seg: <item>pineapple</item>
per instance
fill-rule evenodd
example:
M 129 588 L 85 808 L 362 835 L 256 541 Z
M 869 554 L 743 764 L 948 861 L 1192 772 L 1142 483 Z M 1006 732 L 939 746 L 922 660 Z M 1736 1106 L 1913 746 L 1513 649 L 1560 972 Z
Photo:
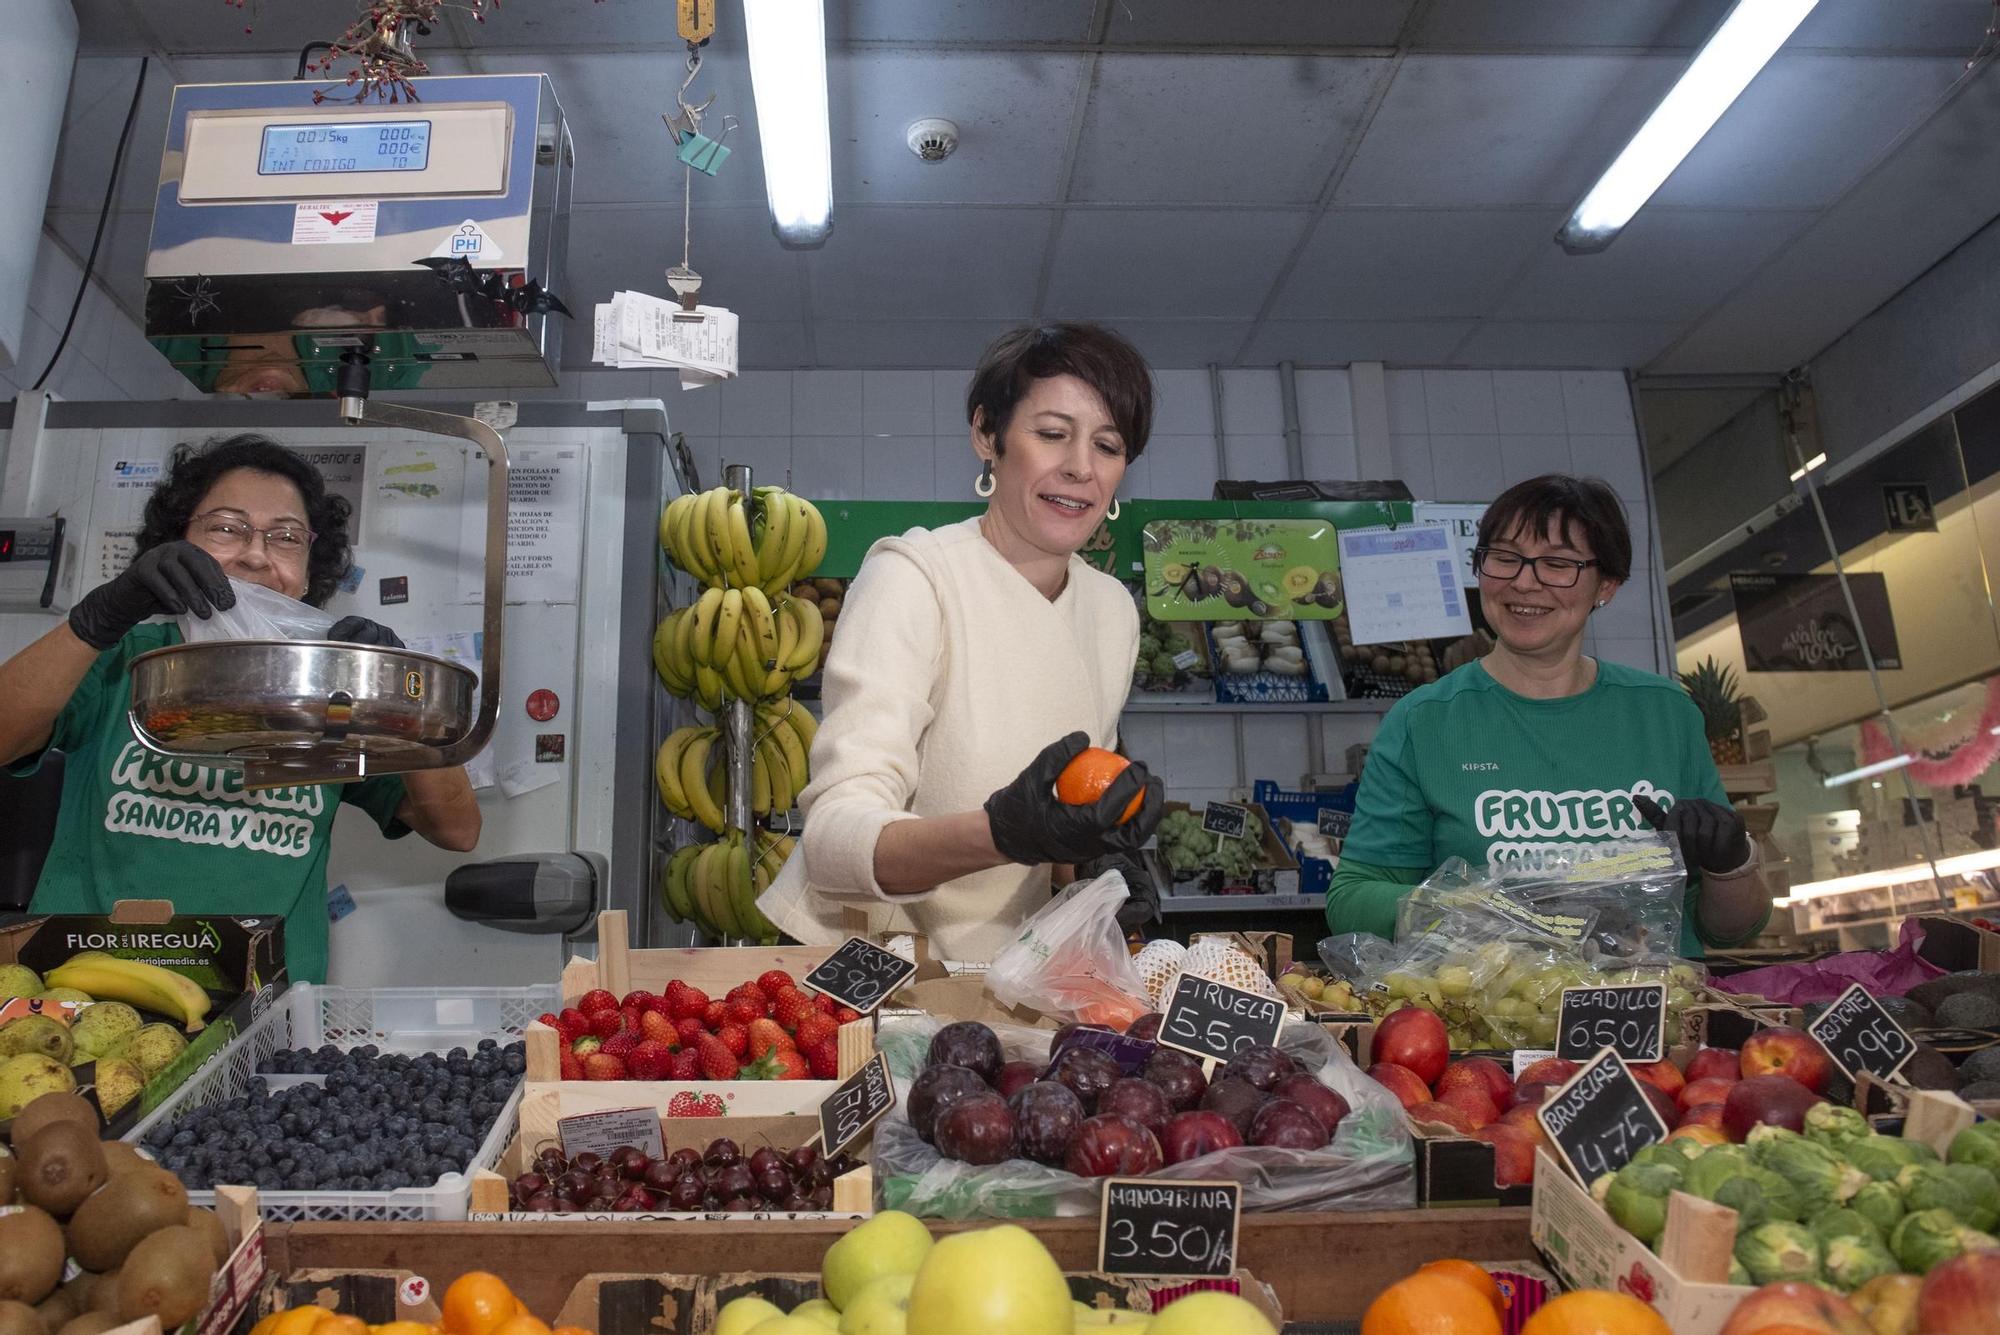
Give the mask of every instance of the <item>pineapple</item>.
M 1708 745 L 1717 767 L 1740 765 L 1745 762 L 1740 699 L 1732 670 L 1719 666 L 1712 656 L 1701 661 L 1693 672 L 1681 673 L 1680 680 L 1701 712 Z

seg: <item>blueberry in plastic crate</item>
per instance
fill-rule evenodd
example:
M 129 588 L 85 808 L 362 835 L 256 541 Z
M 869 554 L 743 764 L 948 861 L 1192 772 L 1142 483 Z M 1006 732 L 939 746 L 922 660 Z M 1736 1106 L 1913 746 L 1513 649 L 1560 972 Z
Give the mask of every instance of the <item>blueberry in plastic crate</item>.
M 472 1173 L 496 1163 L 516 1122 L 525 1065 L 520 1036 L 535 1016 L 559 1005 L 559 987 L 553 984 L 523 988 L 379 989 L 297 986 L 127 1135 L 185 1178 L 191 1202 L 208 1204 L 216 1181 L 259 1186 L 263 1217 L 273 1220 L 346 1219 L 450 1220 L 466 1217 Z

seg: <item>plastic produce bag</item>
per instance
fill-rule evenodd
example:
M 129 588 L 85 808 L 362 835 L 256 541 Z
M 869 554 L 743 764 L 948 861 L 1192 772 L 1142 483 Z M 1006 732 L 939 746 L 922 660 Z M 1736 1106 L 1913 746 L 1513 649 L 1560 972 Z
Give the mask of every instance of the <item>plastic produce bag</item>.
M 1323 965 L 1334 977 L 1353 982 L 1367 981 L 1379 977 L 1397 957 L 1396 946 L 1371 932 L 1339 934 L 1322 939 L 1318 944 L 1317 953 Z
M 1122 1029 L 1152 1008 L 1145 984 L 1135 968 L 1116 915 L 1129 893 L 1123 877 L 1114 871 L 1067 889 L 1025 922 L 1013 942 L 999 950 L 986 973 L 987 988 L 1003 1005 L 1028 1007 L 1054 1017 Z
M 1324 1028 L 1297 1021 L 1282 1029 L 1277 1045 L 1351 1105 L 1328 1147 L 1312 1151 L 1247 1146 L 1223 1150 L 1157 1170 L 1149 1176 L 1170 1180 L 1233 1180 L 1242 1184 L 1246 1211 L 1404 1209 L 1415 1205 L 1413 1149 L 1401 1103 L 1383 1087 L 1362 1074 Z M 923 1018 L 884 1022 L 876 1039 L 894 1074 L 899 1106 L 876 1125 L 870 1157 L 884 1205 L 928 1218 L 952 1219 L 1089 1216 L 1101 1209 L 1102 1181 L 1020 1158 L 982 1167 L 946 1159 L 919 1137 L 907 1118 L 907 1090 L 923 1066 L 938 1021 Z M 993 1024 L 1007 1060 L 1047 1061 L 1054 1032 Z
M 176 619 L 184 643 L 250 640 L 324 640 L 337 618 L 318 608 L 290 598 L 267 587 L 230 578 L 229 583 L 237 598 L 233 607 L 226 609 L 217 608 L 205 619 L 187 613 Z

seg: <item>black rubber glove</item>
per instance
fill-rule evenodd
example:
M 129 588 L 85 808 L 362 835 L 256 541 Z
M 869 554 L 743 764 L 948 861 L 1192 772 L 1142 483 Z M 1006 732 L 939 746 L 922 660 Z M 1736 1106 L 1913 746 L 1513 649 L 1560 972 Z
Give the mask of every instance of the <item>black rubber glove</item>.
M 335 623 L 328 632 L 328 639 L 371 647 L 402 649 L 407 648 L 396 634 L 387 626 L 360 616 L 347 616 Z
M 1163 816 L 1164 784 L 1136 761 L 1120 773 L 1093 805 L 1073 805 L 1059 801 L 1053 790 L 1063 768 L 1090 744 L 1087 735 L 1079 730 L 1044 748 L 1013 782 L 992 794 L 984 805 L 996 848 L 1012 862 L 1027 865 L 1050 863 L 1080 864 L 1111 853 L 1134 853 L 1150 838 Z M 1129 822 L 1118 821 L 1132 799 L 1143 791 L 1145 800 Z
M 185 540 L 175 540 L 143 551 L 121 574 L 88 593 L 68 612 L 71 630 L 88 645 L 101 651 L 110 649 L 136 625 L 154 616 L 193 614 L 206 620 L 214 610 L 232 608 L 236 598 L 220 566 L 208 552 Z
M 1667 811 L 1645 796 L 1634 796 L 1634 803 L 1643 817 L 1657 830 L 1672 836 L 1678 841 L 1686 868 L 1717 874 L 1734 872 L 1749 862 L 1751 850 L 1746 826 L 1739 814 L 1731 807 L 1700 799 L 1682 799 Z

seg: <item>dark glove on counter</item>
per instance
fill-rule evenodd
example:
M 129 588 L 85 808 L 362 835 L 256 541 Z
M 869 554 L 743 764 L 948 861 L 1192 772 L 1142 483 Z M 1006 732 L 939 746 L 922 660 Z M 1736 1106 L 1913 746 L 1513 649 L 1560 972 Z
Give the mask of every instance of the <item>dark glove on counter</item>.
M 328 632 L 328 639 L 343 642 L 372 647 L 402 649 L 407 647 L 389 627 L 360 616 L 347 616 L 335 623 Z
M 1163 814 L 1164 784 L 1136 762 L 1121 772 L 1094 804 L 1073 805 L 1059 801 L 1053 790 L 1063 768 L 1090 745 L 1087 735 L 1079 730 L 1044 748 L 1013 782 L 992 794 L 984 805 L 996 848 L 1011 862 L 1027 865 L 1050 863 L 1080 864 L 1111 853 L 1134 853 L 1151 837 Z M 1145 796 L 1139 811 L 1122 826 L 1118 818 L 1141 791 Z
M 69 612 L 68 623 L 77 637 L 100 652 L 111 648 L 136 625 L 158 615 L 178 616 L 191 613 L 206 620 L 214 610 L 232 608 L 236 598 L 220 566 L 209 553 L 187 540 L 176 540 L 143 551 L 120 575 L 87 593 Z
M 1744 821 L 1733 808 L 1702 799 L 1682 799 L 1668 811 L 1644 796 L 1634 796 L 1634 803 L 1644 818 L 1657 830 L 1678 840 L 1686 867 L 1713 874 L 1725 874 L 1739 870 L 1750 861 L 1751 847 Z

